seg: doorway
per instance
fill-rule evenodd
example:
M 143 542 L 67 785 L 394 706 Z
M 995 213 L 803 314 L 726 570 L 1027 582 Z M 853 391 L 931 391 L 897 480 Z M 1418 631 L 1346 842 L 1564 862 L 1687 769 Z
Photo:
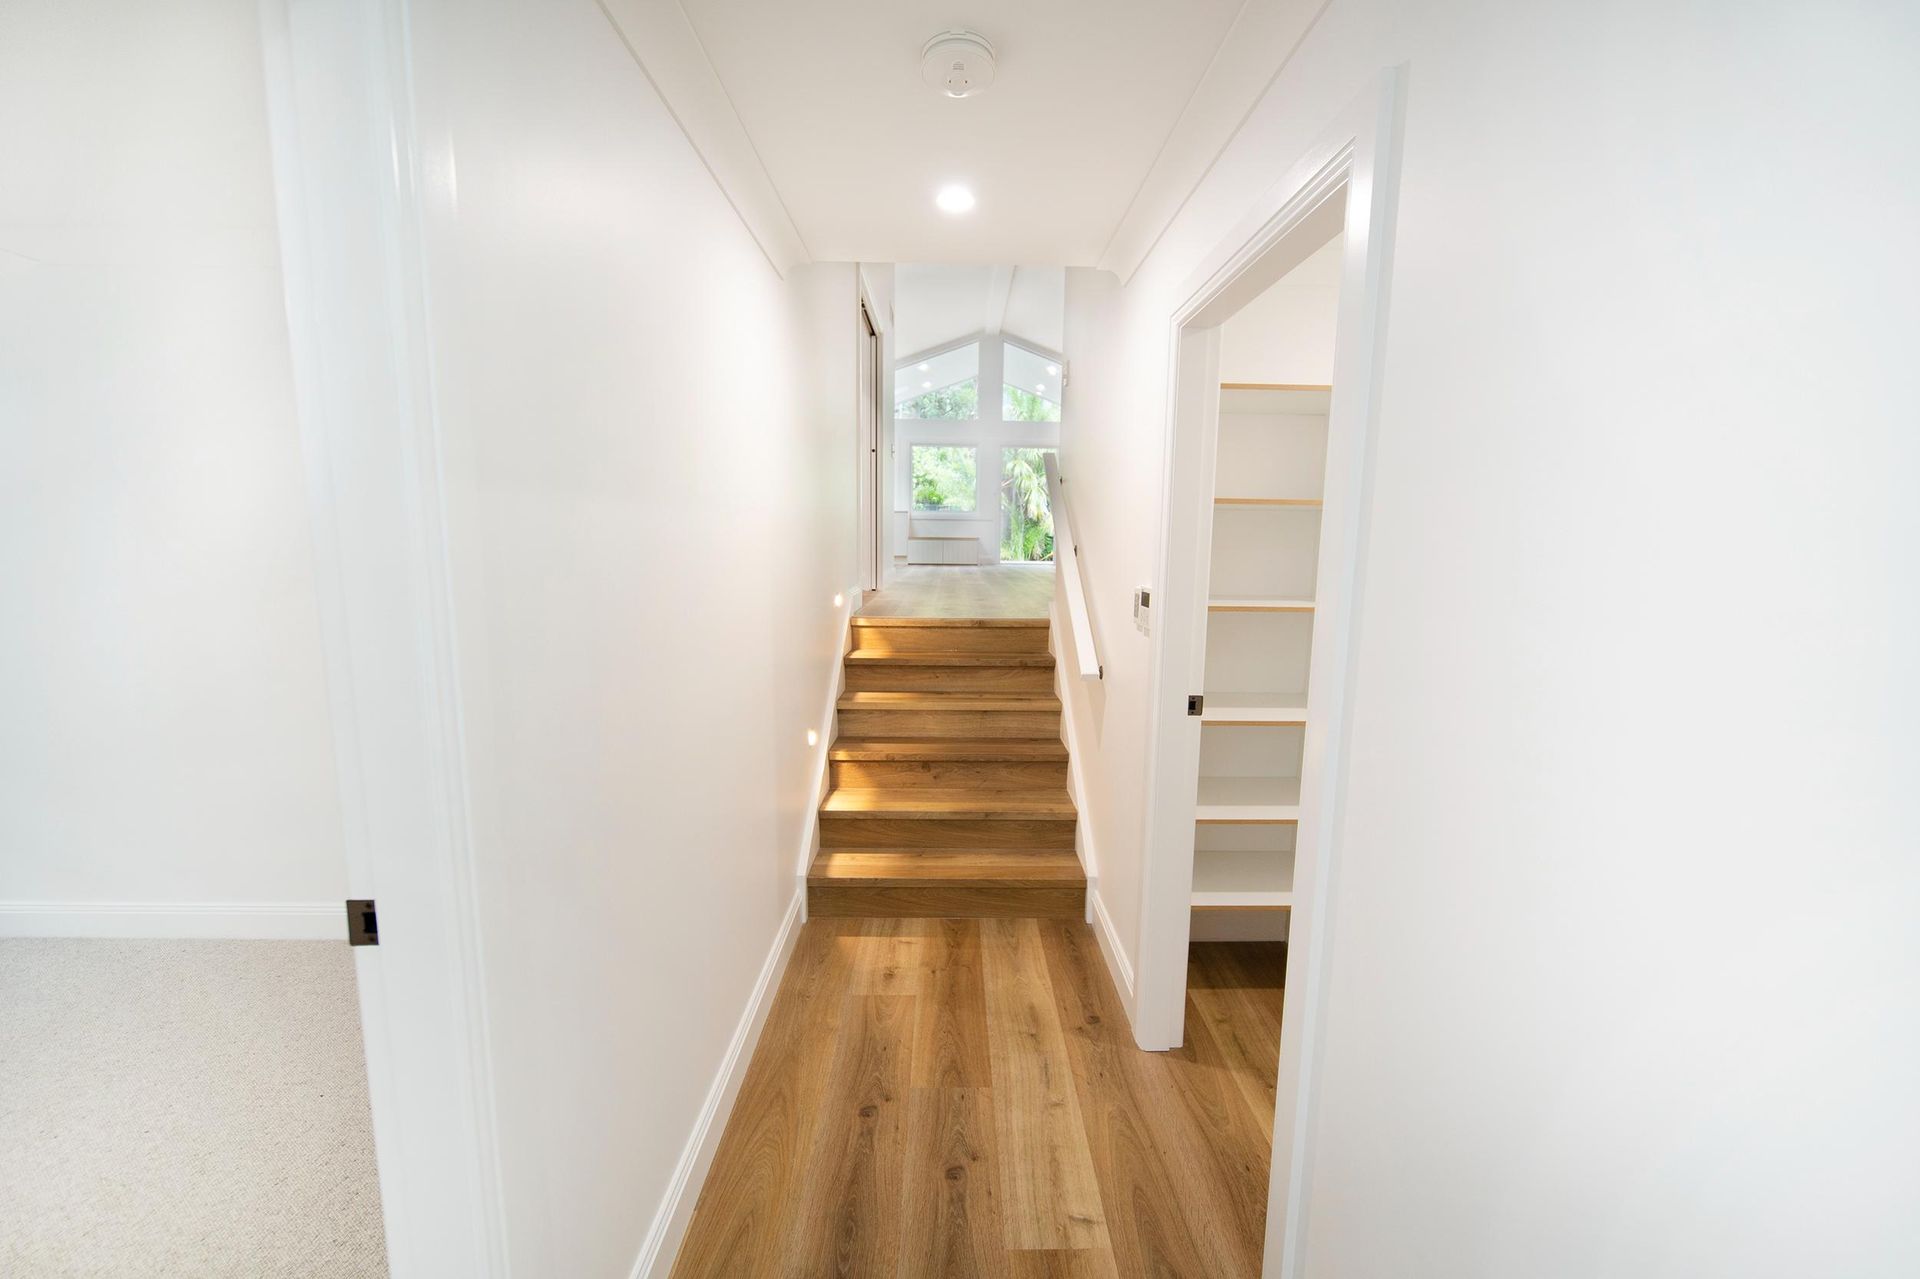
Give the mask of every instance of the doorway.
M 883 341 L 862 288 L 856 334 L 859 472 L 858 489 L 861 569 L 861 587 L 868 592 L 880 589 L 886 565 L 885 547 L 884 494 L 885 470 L 881 456 L 882 433 L 886 399 Z
M 1399 72 L 1389 70 L 1259 201 L 1189 280 L 1169 314 L 1167 457 L 1152 635 L 1148 798 L 1135 1009 L 1135 1040 L 1145 1049 L 1180 1046 L 1195 904 L 1254 905 L 1285 914 L 1287 950 L 1264 1273 L 1289 1277 L 1299 1272 L 1308 1185 L 1296 1174 L 1310 1155 L 1316 1052 L 1327 986 L 1325 925 L 1337 877 L 1351 664 L 1365 554 L 1367 479 L 1397 175 Z M 1330 387 L 1275 382 L 1257 387 L 1222 386 L 1223 329 L 1279 281 L 1338 239 Z M 1293 637 L 1253 634 L 1233 641 L 1247 688 L 1209 688 L 1209 675 L 1223 679 L 1219 637 L 1231 622 L 1293 628 Z M 1224 868 L 1260 873 L 1229 885 L 1195 880 L 1202 830 L 1225 831 L 1213 851 Z M 1232 748 L 1208 744 L 1209 731 L 1262 735 Z M 1216 512 L 1243 525 L 1223 546 L 1215 537 Z M 1244 524 L 1256 508 L 1269 523 L 1295 521 L 1293 532 Z M 1223 426 L 1234 410 L 1268 422 Z M 1203 764 L 1217 784 L 1203 791 Z M 1290 669 L 1301 687 L 1282 688 Z M 1223 403 L 1252 394 L 1260 403 Z
M 890 426 L 895 447 L 890 465 L 893 517 L 888 559 L 896 566 L 1041 571 L 1051 563 L 1052 530 L 1043 459 L 1059 445 L 1068 369 L 1060 349 L 1064 339 L 1065 270 L 1049 268 L 901 264 L 896 267 L 896 337 L 892 349 Z

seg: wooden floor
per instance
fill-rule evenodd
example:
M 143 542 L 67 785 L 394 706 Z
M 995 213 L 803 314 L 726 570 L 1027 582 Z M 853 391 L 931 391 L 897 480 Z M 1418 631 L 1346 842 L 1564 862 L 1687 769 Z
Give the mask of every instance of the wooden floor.
M 1187 1046 L 1170 1054 L 1138 1051 L 1090 930 L 1084 923 L 1025 919 L 831 919 L 806 923 L 676 1261 L 674 1276 L 1006 1276 L 1187 1276 L 1223 1279 L 1260 1273 L 1285 953 L 1281 944 L 1195 945 L 1190 966 Z
M 858 612 L 865 616 L 918 617 L 1043 617 L 1048 615 L 1055 575 L 1051 562 L 1030 564 L 1011 563 L 981 566 L 895 566 L 885 587 L 868 599 Z

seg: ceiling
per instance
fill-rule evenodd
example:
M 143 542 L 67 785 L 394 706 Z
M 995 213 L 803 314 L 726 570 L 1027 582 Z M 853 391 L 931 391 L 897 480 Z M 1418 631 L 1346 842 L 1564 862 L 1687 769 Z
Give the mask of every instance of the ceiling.
M 693 35 L 709 66 L 653 75 L 688 131 L 709 162 L 728 189 L 766 182 L 778 207 L 758 218 L 798 237 L 803 256 L 817 260 L 1096 265 L 1157 171 L 1168 169 L 1187 192 L 1205 166 L 1172 164 L 1161 154 L 1171 136 L 1211 158 L 1230 135 L 1208 123 L 1216 116 L 1237 122 L 1291 46 L 1275 46 L 1261 76 L 1247 75 L 1245 50 L 1224 48 L 1230 34 L 1269 36 L 1273 22 L 1245 20 L 1244 9 L 1306 11 L 1302 0 L 1028 0 L 968 0 L 954 7 L 912 0 L 680 0 Z M 919 50 L 929 37 L 952 26 L 975 29 L 993 42 L 999 59 L 995 84 L 977 98 L 945 99 L 920 81 Z M 645 66 L 691 54 L 674 46 L 686 38 L 630 0 L 607 4 Z M 968 184 L 979 200 L 972 214 L 952 218 L 934 208 L 933 193 L 949 181 Z M 1204 138 L 1188 144 L 1200 100 Z M 1223 93 L 1242 102 L 1223 113 L 1213 100 Z M 1226 82 L 1201 95 L 1210 75 Z
M 901 264 L 895 272 L 895 319 L 894 352 L 902 360 L 979 333 L 1002 333 L 1051 352 L 1063 351 L 1065 283 L 1063 268 L 1009 268 L 948 264 Z

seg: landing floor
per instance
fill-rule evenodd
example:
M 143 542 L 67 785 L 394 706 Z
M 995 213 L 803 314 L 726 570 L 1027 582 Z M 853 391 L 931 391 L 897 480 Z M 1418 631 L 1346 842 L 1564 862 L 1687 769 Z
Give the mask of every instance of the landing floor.
M 979 566 L 895 566 L 886 586 L 872 596 L 858 611 L 864 616 L 924 617 L 1047 617 L 1055 578 L 1054 564 L 1049 563 L 1007 563 Z
M 1089 927 L 1076 920 L 814 920 L 805 925 L 673 1271 L 677 1279 L 711 1276 L 1179 1276 L 1216 1279 L 1258 1275 L 1264 1226 L 1285 948 L 1274 944 L 1195 945 L 1190 968 L 1187 1046 L 1169 1054 L 1139 1052 Z

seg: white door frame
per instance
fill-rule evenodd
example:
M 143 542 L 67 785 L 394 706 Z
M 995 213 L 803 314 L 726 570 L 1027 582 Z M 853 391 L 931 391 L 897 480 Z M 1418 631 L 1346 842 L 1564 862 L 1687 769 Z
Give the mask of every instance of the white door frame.
M 860 542 L 860 585 L 863 591 L 879 590 L 882 584 L 885 568 L 883 551 L 886 520 L 883 505 L 882 413 L 888 372 L 884 368 L 884 330 L 864 284 L 856 270 L 857 305 L 856 322 L 856 385 L 858 425 L 856 434 L 858 527 Z
M 417 193 L 424 179 L 411 110 L 405 6 L 388 0 L 258 0 L 292 361 L 316 557 L 318 594 L 350 895 L 378 900 L 380 944 L 354 951 L 389 1265 L 395 1279 L 456 1274 L 486 1279 L 507 1274 L 508 1257 L 453 622 L 442 437 L 432 397 Z
M 1201 721 L 1187 714 L 1187 695 L 1202 691 L 1214 447 L 1218 416 L 1218 326 L 1336 233 L 1344 235 L 1309 699 L 1314 714 L 1305 731 L 1264 1273 L 1289 1279 L 1300 1271 L 1317 1059 L 1324 1016 L 1329 908 L 1337 877 L 1354 643 L 1357 634 L 1382 329 L 1398 180 L 1401 72 L 1386 71 L 1216 246 L 1189 280 L 1170 316 L 1168 417 L 1156 626 L 1152 642 L 1147 826 L 1134 1028 L 1141 1048 L 1169 1049 L 1182 1043 Z

